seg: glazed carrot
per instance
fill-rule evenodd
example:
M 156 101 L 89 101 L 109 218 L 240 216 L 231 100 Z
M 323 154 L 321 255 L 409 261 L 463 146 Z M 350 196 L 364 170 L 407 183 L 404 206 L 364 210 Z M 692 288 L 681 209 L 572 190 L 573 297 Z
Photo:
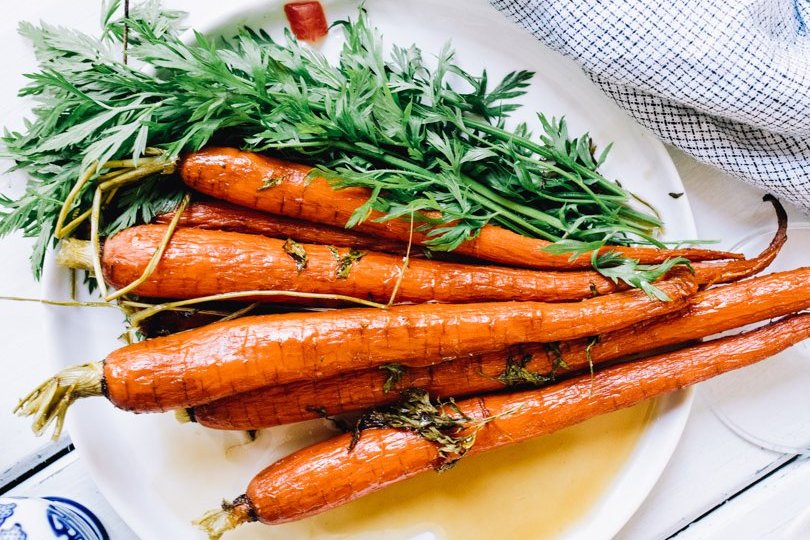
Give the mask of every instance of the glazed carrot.
M 180 333 L 134 343 L 110 353 L 102 363 L 69 367 L 22 399 L 17 411 L 36 416 L 35 431 L 41 432 L 51 421 L 61 420 L 68 405 L 79 396 L 103 395 L 119 408 L 141 412 L 185 408 L 265 386 L 330 377 L 344 371 L 366 369 L 395 361 L 415 366 L 432 364 L 450 358 L 501 350 L 518 343 L 573 339 L 610 331 L 682 309 L 697 287 L 689 275 L 661 282 L 658 287 L 673 300 L 666 302 L 651 299 L 638 289 L 571 303 L 507 302 L 471 304 L 424 304 L 383 309 L 363 308 L 257 316 L 221 322 Z
M 351 188 L 334 190 L 326 180 L 317 176 L 310 176 L 311 168 L 262 155 L 229 148 L 211 147 L 189 155 L 183 159 L 178 168 L 181 179 L 190 187 L 212 197 L 270 213 L 343 228 L 349 221 L 354 211 L 368 200 L 369 192 L 363 188 Z M 591 265 L 590 254 L 584 254 L 571 261 L 568 254 L 553 254 L 542 249 L 550 245 L 548 241 L 523 236 L 493 225 L 482 227 L 478 236 L 465 242 L 453 252 L 511 266 L 547 269 L 585 268 Z M 615 251 L 626 257 L 645 263 L 660 263 L 671 257 L 683 256 L 693 261 L 742 258 L 738 254 L 695 248 L 662 250 L 644 247 L 605 247 L 602 251 Z M 402 220 L 377 221 L 385 215 L 373 210 L 366 220 L 354 228 L 359 232 L 399 241 L 407 241 L 411 232 L 411 222 Z M 415 231 L 413 235 L 414 244 L 423 245 L 429 240 L 425 232 Z
M 522 345 L 505 352 L 497 352 L 420 368 L 401 369 L 399 381 L 385 389 L 392 372 L 381 369 L 344 373 L 332 378 L 269 387 L 224 398 L 189 410 L 189 418 L 207 427 L 219 429 L 250 430 L 364 409 L 396 401 L 400 393 L 394 389 L 421 388 L 438 397 L 459 397 L 503 389 L 507 383 L 528 383 L 534 378 L 535 385 L 550 382 L 553 375 L 587 368 L 590 362 L 597 364 L 634 354 L 682 343 L 810 308 L 810 267 L 778 273 L 699 292 L 687 309 L 679 313 L 602 335 L 597 342 L 586 339 L 560 343 L 553 347 L 543 344 Z M 503 379 L 510 359 L 513 363 L 512 379 Z M 521 365 L 526 371 L 516 370 Z
M 187 227 L 262 235 L 285 240 L 290 238 L 298 242 L 329 245 L 405 255 L 407 247 L 405 243 L 378 238 L 356 232 L 350 229 L 339 228 L 270 214 L 218 201 L 199 201 L 191 204 L 182 215 L 178 224 L 181 227 Z M 173 216 L 173 212 L 155 217 L 154 223 L 169 224 Z M 411 257 L 421 255 L 420 250 L 412 250 Z
M 420 303 L 430 301 L 461 303 L 492 301 L 533 301 L 554 302 L 578 300 L 598 294 L 607 294 L 623 288 L 593 271 L 556 272 L 461 264 L 428 260 L 411 260 L 404 271 L 402 257 L 383 253 L 358 251 L 316 244 L 301 244 L 257 235 L 182 228 L 175 231 L 158 265 L 146 281 L 133 290 L 134 295 L 156 298 L 193 298 L 232 292 L 260 290 L 278 290 L 350 296 L 382 303 L 388 302 L 397 286 L 396 302 L 401 303 Z M 102 266 L 106 283 L 121 289 L 142 275 L 167 231 L 165 225 L 142 225 L 123 230 L 106 241 L 102 253 Z M 87 259 L 93 254 L 90 242 L 72 240 L 65 244 L 58 258 L 61 264 L 74 267 L 88 265 Z M 300 302 L 300 298 L 272 297 L 273 302 L 293 301 Z
M 610 367 L 592 376 L 585 375 L 542 389 L 473 398 L 457 403 L 457 409 L 445 406 L 444 413 L 459 420 L 460 427 L 450 433 L 457 438 L 475 434 L 467 456 L 554 432 L 596 416 L 617 410 L 765 359 L 810 336 L 810 313 L 791 317 L 750 332 L 713 341 L 635 362 Z M 252 521 L 275 524 L 301 519 L 346 503 L 400 481 L 442 465 L 437 445 L 414 432 L 383 427 L 364 431 L 352 450 L 347 452 L 353 434 L 344 434 L 300 450 L 267 467 L 251 480 L 245 494 L 230 504 L 223 504 L 223 510 L 209 513 L 199 522 L 213 538 L 242 523 Z

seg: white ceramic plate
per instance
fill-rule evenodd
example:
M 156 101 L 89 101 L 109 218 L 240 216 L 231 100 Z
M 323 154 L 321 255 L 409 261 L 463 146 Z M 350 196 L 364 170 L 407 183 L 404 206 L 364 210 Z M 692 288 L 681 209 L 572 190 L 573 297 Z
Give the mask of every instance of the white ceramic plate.
M 621 178 L 622 183 L 658 208 L 667 226 L 666 238 L 695 238 L 695 229 L 687 197 L 674 199 L 667 194 L 684 191 L 679 177 L 663 146 L 604 97 L 573 64 L 547 49 L 496 13 L 483 1 L 378 0 L 367 4 L 373 23 L 381 29 L 388 43 L 417 44 L 427 53 L 438 51 L 449 38 L 454 44 L 461 64 L 474 73 L 486 67 L 493 79 L 517 68 L 537 71 L 523 114 L 514 116 L 534 124 L 533 111 L 567 117 L 572 134 L 589 131 L 598 145 L 615 142 L 612 154 L 602 170 L 608 177 Z M 225 497 L 240 495 L 253 474 L 278 457 L 305 444 L 309 437 L 323 436 L 323 426 L 316 421 L 272 430 L 252 445 L 242 445 L 240 435 L 211 432 L 195 426 L 177 424 L 172 415 L 129 415 L 115 410 L 101 399 L 76 403 L 67 422 L 72 437 L 100 489 L 132 529 L 143 539 L 200 539 L 205 536 L 190 525 L 190 520 Z M 692 394 L 682 393 L 657 401 L 654 415 L 625 464 L 585 515 L 561 535 L 567 538 L 611 538 L 637 509 L 661 473 L 679 439 L 689 411 Z M 99 359 L 121 344 L 115 338 L 122 332 L 122 318 L 112 310 L 62 310 L 49 310 L 47 319 L 54 357 L 60 365 Z M 193 21 L 198 28 L 212 32 L 241 21 L 277 32 L 284 24 L 280 1 L 261 2 L 259 7 L 233 11 L 209 1 L 196 3 Z M 67 274 L 49 265 L 45 280 L 45 297 L 57 298 L 66 296 Z M 356 3 L 349 0 L 325 2 L 329 20 L 355 13 Z M 241 539 L 277 538 L 270 528 L 250 526 L 228 538 Z M 322 46 L 327 53 L 336 51 L 340 37 L 331 35 Z

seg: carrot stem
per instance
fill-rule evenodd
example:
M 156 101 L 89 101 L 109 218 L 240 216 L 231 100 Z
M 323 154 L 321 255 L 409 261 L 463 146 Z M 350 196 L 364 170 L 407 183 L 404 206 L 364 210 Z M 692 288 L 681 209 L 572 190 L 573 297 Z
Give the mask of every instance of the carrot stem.
M 142 321 L 163 311 L 204 302 L 235 299 L 249 297 L 259 297 L 288 296 L 304 298 L 335 300 L 355 303 L 369 307 L 387 309 L 386 305 L 350 296 L 335 294 L 309 293 L 283 290 L 252 290 L 218 294 L 173 302 L 158 304 L 134 314 L 130 319 L 130 323 L 134 326 L 139 325 Z
M 75 200 L 83 187 L 95 173 L 97 168 L 98 163 L 94 162 L 84 171 L 76 183 L 71 189 L 66 198 L 60 211 L 54 231 L 54 236 L 59 239 L 66 235 L 76 227 L 72 221 L 69 231 L 63 227 L 65 221 L 72 207 Z M 89 213 L 86 212 L 81 215 L 85 216 Z
M 57 265 L 72 269 L 89 270 L 93 270 L 93 259 L 92 242 L 73 238 L 65 238 L 60 244 L 56 256 Z
M 101 203 L 102 190 L 98 187 L 94 194 L 91 210 L 90 223 L 90 231 L 93 260 L 92 261 L 93 270 L 100 294 L 103 298 L 107 296 L 107 289 L 103 274 L 101 260 L 101 250 L 99 229 L 100 225 Z
M 208 535 L 210 540 L 219 540 L 224 533 L 235 528 L 240 525 L 246 523 L 256 520 L 255 514 L 245 497 L 240 497 L 231 502 L 223 500 L 221 508 L 209 511 L 198 520 L 193 521 L 193 524 L 200 528 Z
M 414 215 L 411 211 L 410 228 L 408 243 L 402 265 L 400 269 L 398 278 L 393 288 L 388 304 L 389 307 L 393 305 L 409 265 L 412 246 L 413 242 Z

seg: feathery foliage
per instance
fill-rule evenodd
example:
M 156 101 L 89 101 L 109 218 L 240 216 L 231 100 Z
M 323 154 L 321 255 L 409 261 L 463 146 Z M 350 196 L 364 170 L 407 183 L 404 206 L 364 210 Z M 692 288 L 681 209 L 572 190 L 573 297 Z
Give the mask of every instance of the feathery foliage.
M 163 10 L 157 0 L 151 0 L 133 8 L 127 19 L 116 19 L 117 0 L 104 7 L 100 38 L 55 26 L 22 24 L 19 31 L 32 42 L 40 67 L 19 94 L 33 98 L 36 104 L 22 132 L 4 132 L 4 151 L 29 178 L 25 194 L 18 201 L 0 197 L 0 236 L 19 229 L 37 240 L 31 264 L 38 275 L 62 205 L 83 172 L 94 163 L 98 172 L 80 189 L 71 209 L 73 217 L 91 208 L 94 190 L 108 160 L 141 159 L 148 147 L 162 150 L 168 161 L 213 141 L 260 151 L 271 151 L 312 163 L 338 187 L 368 186 L 371 197 L 347 225 L 352 226 L 366 218 L 369 207 L 387 212 L 387 220 L 438 210 L 442 220 L 417 224 L 429 231 L 431 249 L 452 250 L 490 222 L 533 237 L 593 245 L 651 243 L 659 219 L 631 207 L 632 195 L 597 172 L 610 146 L 597 155 L 589 135 L 571 138 L 565 120 L 538 115 L 540 135 L 534 138 L 525 123 L 508 130 L 506 117 L 519 107 L 515 100 L 524 94 L 532 74 L 525 71 L 514 72 L 492 85 L 486 72 L 474 76 L 459 66 L 449 45 L 440 51 L 432 68 L 416 46 L 391 46 L 389 52 L 362 7 L 354 20 L 336 21 L 332 31 L 343 31 L 345 39 L 337 64 L 287 33 L 280 42 L 261 30 L 242 28 L 229 38 L 211 38 L 195 33 L 190 41 L 181 38 L 182 13 Z M 143 181 L 121 187 L 104 206 L 100 235 L 107 235 L 175 207 L 185 189 L 166 175 L 156 174 Z M 634 261 L 610 261 L 617 278 L 648 283 L 646 275 L 633 272 Z M 129 65 L 119 58 L 126 28 Z

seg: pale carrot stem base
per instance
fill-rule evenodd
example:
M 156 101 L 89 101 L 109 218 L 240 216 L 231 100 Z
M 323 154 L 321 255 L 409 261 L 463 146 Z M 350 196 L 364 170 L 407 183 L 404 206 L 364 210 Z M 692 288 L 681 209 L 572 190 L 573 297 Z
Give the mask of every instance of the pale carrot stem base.
M 210 540 L 219 540 L 224 533 L 235 528 L 244 523 L 248 523 L 256 520 L 256 516 L 249 503 L 246 496 L 241 496 L 232 502 L 224 501 L 220 509 L 212 510 L 205 513 L 199 520 L 195 520 L 193 524 L 200 528 L 208 535 Z
M 57 264 L 60 266 L 73 269 L 88 270 L 93 270 L 93 256 L 92 243 L 89 241 L 71 238 L 67 238 L 61 241 L 56 257 Z
M 103 395 L 103 366 L 100 362 L 73 366 L 66 368 L 56 375 L 43 383 L 22 399 L 14 410 L 16 414 L 23 416 L 30 416 L 34 419 L 32 428 L 36 435 L 41 435 L 51 423 L 56 423 L 52 439 L 57 440 L 61 434 L 65 415 L 68 409 L 73 402 L 80 398 Z

